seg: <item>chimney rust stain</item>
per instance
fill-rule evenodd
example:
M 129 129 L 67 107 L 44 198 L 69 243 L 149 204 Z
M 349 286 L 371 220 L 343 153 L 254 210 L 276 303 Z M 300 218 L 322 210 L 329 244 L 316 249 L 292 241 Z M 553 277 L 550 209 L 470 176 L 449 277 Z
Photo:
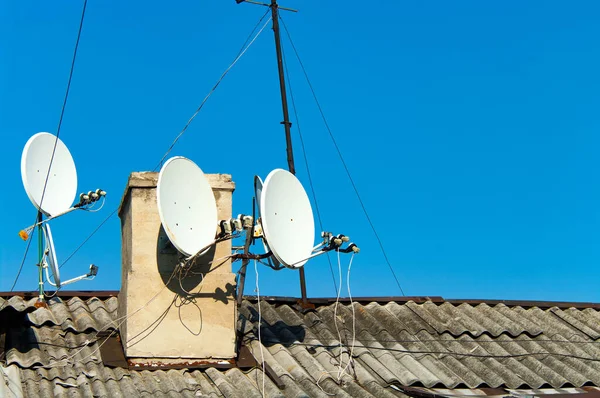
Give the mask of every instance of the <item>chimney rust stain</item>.
M 235 367 L 235 359 L 207 360 L 196 360 L 180 362 L 168 362 L 168 360 L 159 360 L 153 359 L 155 360 L 137 362 L 137 361 L 128 360 L 129 370 L 147 370 L 170 369 L 185 369 L 206 368 L 210 368 L 212 367 L 222 369 L 229 369 Z

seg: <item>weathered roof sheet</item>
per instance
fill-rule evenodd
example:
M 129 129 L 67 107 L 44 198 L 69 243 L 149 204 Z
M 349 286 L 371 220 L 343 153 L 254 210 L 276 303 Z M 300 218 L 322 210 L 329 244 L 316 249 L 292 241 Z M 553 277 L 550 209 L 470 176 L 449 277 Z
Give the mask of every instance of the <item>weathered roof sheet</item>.
M 97 297 L 92 297 L 85 300 L 78 297 L 73 297 L 65 301 L 58 297 L 47 299 L 48 308 L 36 308 L 35 305 L 37 298 L 33 298 L 26 300 L 19 296 L 14 296 L 7 299 L 0 297 L 0 309 L 11 309 L 24 314 L 28 322 L 38 327 L 45 325 L 59 326 L 65 331 L 79 332 L 105 330 L 116 327 L 112 323 L 116 318 L 116 313 L 118 304 L 117 297 L 110 297 L 106 299 L 101 299 Z
M 0 318 L 6 351 L 0 355 L 7 377 L 22 388 L 23 396 L 159 396 L 260 397 L 264 375 L 265 397 L 295 396 L 389 397 L 402 396 L 401 388 L 446 389 L 504 389 L 577 388 L 600 385 L 600 314 L 597 308 L 520 307 L 503 304 L 432 302 L 381 302 L 325 303 L 310 311 L 301 311 L 294 303 L 275 300 L 261 301 L 260 310 L 256 299 L 245 299 L 239 311 L 239 326 L 244 342 L 259 363 L 262 357 L 272 371 L 271 377 L 262 372 L 260 366 L 245 370 L 239 369 L 136 370 L 104 366 L 100 349 L 102 330 L 115 331 L 117 327 L 117 298 L 52 298 L 48 308 L 34 308 L 35 299 L 28 300 L 14 296 L 7 300 L 0 298 Z M 260 342 L 258 338 L 259 312 L 261 317 Z
M 353 303 L 355 324 L 352 325 L 353 314 L 350 305 L 328 305 L 303 315 L 286 305 L 262 304 L 263 330 L 263 343 L 276 360 L 297 360 L 304 350 L 311 352 L 315 368 L 322 372 L 336 370 L 342 352 L 342 363 L 346 363 L 354 329 L 356 340 L 353 352 L 355 368 L 389 384 L 413 386 L 456 388 L 504 387 L 509 388 L 580 387 L 586 385 L 600 385 L 600 346 L 581 325 L 577 329 L 556 315 L 558 308 L 543 311 L 538 308 L 525 309 L 518 307 L 510 308 L 502 304 L 491 307 L 483 303 L 474 307 L 465 304 L 450 308 L 451 304 L 444 303 L 433 309 L 434 304 L 428 303 L 420 305 L 409 303 L 402 305 L 392 302 L 383 305 L 375 302 L 365 305 Z M 593 326 L 598 313 L 594 310 L 579 311 L 573 308 L 566 311 L 577 314 L 580 324 Z M 245 302 L 240 313 L 255 322 L 258 305 Z M 340 351 L 336 324 L 345 345 Z M 454 316 L 443 320 L 438 314 L 443 312 Z M 484 325 L 493 326 L 493 332 L 489 331 Z

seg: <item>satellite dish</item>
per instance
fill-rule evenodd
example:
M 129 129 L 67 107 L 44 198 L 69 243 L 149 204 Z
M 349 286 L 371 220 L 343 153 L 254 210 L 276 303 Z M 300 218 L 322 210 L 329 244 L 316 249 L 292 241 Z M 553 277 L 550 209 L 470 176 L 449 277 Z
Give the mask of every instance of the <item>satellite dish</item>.
M 42 132 L 34 135 L 27 141 L 22 154 L 21 163 L 21 174 L 24 187 L 29 198 L 36 208 L 48 216 L 55 216 L 69 209 L 75 197 L 77 188 L 77 174 L 73 159 L 68 149 L 60 139 L 49 133 Z
M 299 268 L 311 257 L 314 242 L 315 230 L 312 208 L 308 197 L 301 183 L 293 174 L 281 169 L 275 169 L 267 177 L 262 188 L 260 196 L 260 212 L 264 236 L 268 243 L 274 256 L 280 263 L 289 268 Z
M 255 197 L 258 204 L 259 218 L 261 217 L 261 212 L 260 208 L 261 198 L 263 187 L 263 181 L 259 176 L 255 176 L 254 181 Z M 268 260 L 272 263 L 275 268 L 280 268 L 280 263 L 274 258 L 269 256 Z M 270 252 L 271 250 L 266 240 L 267 239 L 262 239 L 264 249 L 266 253 Z M 260 222 L 262 223 L 262 218 Z M 261 226 L 262 229 L 262 224 Z
M 50 226 L 47 222 L 44 226 L 44 231 L 46 242 L 46 248 L 47 252 L 46 256 L 48 265 L 53 275 L 54 285 L 58 288 L 62 287 L 61 286 L 60 276 L 57 258 L 51 230 Z
M 177 249 L 186 256 L 192 256 L 196 254 L 202 249 L 214 242 L 217 223 L 217 208 L 212 189 L 201 169 L 192 161 L 183 157 L 173 157 L 164 164 L 159 174 L 157 188 L 157 202 L 160 218 L 165 231 L 170 240 Z

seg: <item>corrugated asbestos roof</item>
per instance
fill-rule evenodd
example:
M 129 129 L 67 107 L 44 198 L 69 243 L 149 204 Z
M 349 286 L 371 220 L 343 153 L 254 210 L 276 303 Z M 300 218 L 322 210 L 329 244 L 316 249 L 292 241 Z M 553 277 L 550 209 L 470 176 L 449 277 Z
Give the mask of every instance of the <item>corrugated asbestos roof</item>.
M 523 307 L 517 306 L 439 302 L 370 302 L 318 305 L 315 310 L 301 311 L 295 304 L 276 300 L 260 301 L 261 345 L 258 340 L 258 304 L 255 299 L 246 299 L 240 309 L 239 329 L 245 344 L 259 363 L 263 355 L 269 371 L 265 377 L 265 397 L 306 397 L 335 395 L 339 397 L 396 397 L 412 389 L 504 389 L 577 388 L 600 385 L 600 312 L 594 308 Z M 49 300 L 49 308 L 34 308 L 35 299 L 28 300 L 15 296 L 7 300 L 0 298 L 0 337 L 4 340 L 5 352 L 0 354 L 0 378 L 13 390 L 19 385 L 24 397 L 80 396 L 123 397 L 149 396 L 261 397 L 263 371 L 260 367 L 223 369 L 139 370 L 104 366 L 98 331 L 115 331 L 117 298 L 54 298 Z M 354 360 L 348 365 L 350 350 Z

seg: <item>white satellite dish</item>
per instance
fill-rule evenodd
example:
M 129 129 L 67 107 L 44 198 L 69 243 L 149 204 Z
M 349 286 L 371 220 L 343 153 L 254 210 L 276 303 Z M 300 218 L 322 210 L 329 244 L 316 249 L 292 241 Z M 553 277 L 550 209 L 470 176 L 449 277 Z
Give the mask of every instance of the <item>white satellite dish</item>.
M 217 215 L 217 208 L 212 189 L 202 170 L 192 161 L 183 157 L 173 157 L 164 164 L 159 174 L 157 188 L 157 202 L 160 218 L 165 231 L 170 240 L 177 249 L 186 256 L 192 256 L 196 254 L 202 249 L 214 242 L 218 220 Z
M 260 196 L 260 213 L 264 236 L 268 243 L 275 258 L 282 264 L 290 268 L 299 268 L 312 256 L 315 230 L 312 208 L 308 197 L 301 183 L 293 174 L 281 169 L 275 169 L 267 177 L 262 188 Z
M 259 218 L 261 217 L 261 213 L 260 206 L 263 187 L 263 181 L 259 176 L 255 176 L 254 181 L 255 196 L 258 206 Z M 269 257 L 268 261 L 272 262 L 272 263 L 275 268 L 279 268 L 280 264 L 275 257 Z M 264 249 L 266 253 L 270 252 L 271 250 L 265 238 L 262 239 Z M 262 227 L 262 219 L 261 221 L 261 229 Z
M 43 132 L 34 135 L 27 142 L 22 153 L 21 164 L 21 172 L 23 184 L 29 198 L 34 205 L 47 216 L 57 215 L 68 210 L 73 202 L 77 188 L 77 174 L 73 159 L 68 149 L 62 141 L 52 134 Z
M 51 230 L 50 225 L 47 223 L 43 225 L 46 243 L 46 249 L 47 253 L 46 256 L 47 260 L 47 264 L 51 270 L 54 280 L 54 284 L 57 288 L 61 288 L 61 283 L 59 270 L 57 258 Z

